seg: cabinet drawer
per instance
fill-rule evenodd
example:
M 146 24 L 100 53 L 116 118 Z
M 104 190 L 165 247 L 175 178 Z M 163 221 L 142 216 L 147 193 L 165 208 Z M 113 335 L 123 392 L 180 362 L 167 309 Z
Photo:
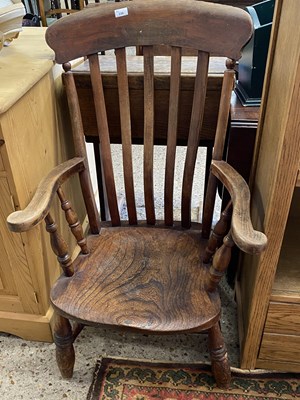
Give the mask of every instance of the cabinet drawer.
M 275 333 L 293 335 L 300 335 L 300 304 L 275 302 L 270 302 L 265 328 L 265 333 Z
M 284 335 L 280 334 L 264 333 L 259 354 L 259 359 L 265 360 L 296 363 L 300 365 L 300 336 L 292 335 Z

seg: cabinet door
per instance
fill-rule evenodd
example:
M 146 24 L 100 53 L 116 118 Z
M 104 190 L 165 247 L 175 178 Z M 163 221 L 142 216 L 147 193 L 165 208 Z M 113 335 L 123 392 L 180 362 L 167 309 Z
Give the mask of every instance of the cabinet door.
M 20 234 L 12 233 L 8 230 L 6 223 L 6 219 L 9 214 L 14 211 L 12 197 L 9 188 L 8 182 L 4 171 L 0 171 L 0 261 L 0 311 L 28 313 L 38 314 L 38 307 L 36 301 L 35 294 L 29 269 L 23 246 L 22 239 Z M 0 332 L 1 330 L 1 321 L 0 323 Z

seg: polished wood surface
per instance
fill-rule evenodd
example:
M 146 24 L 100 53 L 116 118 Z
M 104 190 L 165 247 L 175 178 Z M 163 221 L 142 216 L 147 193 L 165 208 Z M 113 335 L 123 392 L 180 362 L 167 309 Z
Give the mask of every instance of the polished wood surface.
M 85 9 L 78 13 L 73 15 L 71 19 L 57 21 L 55 29 L 50 26 L 47 32 L 47 42 L 52 49 L 56 44 L 56 61 L 61 64 L 80 57 L 84 54 L 93 54 L 99 51 L 99 45 L 101 41 L 102 51 L 114 48 L 136 45 L 152 45 L 161 44 L 162 37 L 168 37 L 168 44 L 197 49 L 219 56 L 228 57 L 236 60 L 241 57 L 241 48 L 250 39 L 252 32 L 252 24 L 250 16 L 237 8 L 223 7 L 213 4 L 201 3 L 201 15 L 197 11 L 198 4 L 191 0 L 187 0 L 184 10 L 179 3 L 175 2 L 168 8 L 158 0 L 147 2 L 138 0 L 131 3 L 126 3 L 127 13 L 124 17 L 117 18 L 114 11 L 119 8 L 119 4 L 109 4 L 91 9 Z M 78 40 L 78 36 L 72 28 L 79 23 L 84 34 Z M 177 29 L 171 31 L 166 21 L 178 22 Z M 232 26 L 239 33 L 234 36 L 228 26 Z M 154 18 L 156 22 L 156 28 L 152 29 Z M 208 30 L 212 35 L 207 35 Z M 210 18 L 213 14 L 215 19 Z M 110 29 L 113 24 L 114 30 Z M 226 27 L 224 21 L 228 22 Z
M 38 227 L 24 234 L 11 234 L 7 228 L 6 217 L 14 211 L 25 208 L 32 198 L 41 179 L 59 163 L 73 156 L 73 146 L 68 136 L 70 131 L 67 118 L 66 108 L 59 108 L 61 88 L 60 79 L 54 79 L 61 75 L 61 67 L 53 65 L 54 53 L 45 42 L 45 29 L 36 27 L 24 27 L 20 37 L 9 46 L 1 49 L 0 110 L 0 233 L 1 238 L 0 251 L 0 331 L 10 333 L 29 340 L 53 341 L 51 328 L 53 312 L 49 302 L 50 285 L 59 275 L 59 265 L 51 249 L 47 233 Z M 79 186 L 76 179 L 66 184 L 70 198 L 76 209 L 80 219 L 84 221 L 86 212 L 79 197 L 74 198 L 74 193 L 78 194 Z M 65 239 L 70 246 L 72 256 L 76 244 L 65 228 L 61 228 Z M 56 221 L 60 225 L 62 218 L 58 205 L 54 204 L 53 211 Z
M 203 262 L 207 264 L 212 261 L 211 260 L 215 253 L 217 249 L 221 247 L 222 241 L 226 234 L 229 230 L 229 226 L 231 221 L 232 211 L 232 205 L 231 200 L 223 212 L 222 212 L 219 220 L 214 227 L 209 238 L 205 251 L 203 258 Z
M 299 345 L 300 331 L 296 329 L 298 317 L 298 309 L 300 288 L 298 244 L 299 230 L 299 197 L 295 188 L 299 167 L 300 144 L 299 140 L 300 62 L 300 36 L 296 27 L 300 16 L 299 2 L 293 1 L 277 1 L 274 17 L 274 27 L 271 39 L 271 50 L 266 73 L 266 82 L 262 102 L 261 118 L 258 130 L 253 178 L 252 214 L 254 225 L 257 229 L 264 227 L 269 243 L 267 249 L 259 258 L 250 260 L 246 255 L 243 259 L 242 268 L 237 283 L 238 294 L 239 323 L 241 331 L 241 360 L 243 368 L 271 368 L 286 371 L 300 371 Z M 272 305 L 273 301 L 281 303 L 282 316 L 287 321 L 292 321 L 290 334 L 278 334 L 277 330 L 281 328 L 283 321 L 278 322 L 278 328 L 274 324 Z M 265 330 L 266 322 L 272 320 L 272 329 Z M 293 203 L 295 198 L 295 210 Z
M 189 228 L 191 224 L 191 199 L 193 179 L 198 148 L 198 146 L 200 139 L 200 128 L 202 124 L 204 112 L 205 98 L 207 87 L 207 76 L 209 61 L 209 54 L 205 52 L 199 51 L 198 56 L 197 68 L 196 73 L 191 117 L 190 121 L 186 155 L 184 169 L 182 189 L 181 208 L 181 213 L 182 227 Z M 220 107 L 222 110 L 222 104 L 226 103 L 226 99 L 221 105 Z M 215 146 L 218 142 L 216 139 Z
M 246 181 L 249 181 L 254 151 L 257 129 L 260 116 L 260 107 L 244 107 L 240 102 L 235 93 L 232 93 L 231 102 L 230 117 L 228 131 L 228 139 L 226 161 L 235 168 L 236 168 Z M 244 149 L 244 152 L 239 151 L 240 147 Z
M 224 153 L 226 136 L 230 105 L 230 98 L 234 82 L 234 62 L 230 64 L 224 74 L 224 78 L 221 93 L 221 98 L 219 111 L 218 113 L 217 126 L 215 134 L 215 138 L 212 158 L 218 161 L 222 159 Z M 212 221 L 214 204 L 215 204 L 215 195 L 217 188 L 217 180 L 215 174 L 210 174 L 208 179 L 207 190 L 208 201 L 203 209 L 203 237 L 208 238 L 210 233 Z
M 253 124 L 257 126 L 259 113 L 259 107 L 246 107 L 242 105 L 235 93 L 232 94 L 231 107 L 231 119 L 234 124 L 249 126 Z
M 209 332 L 208 336 L 209 342 L 209 348 L 211 359 L 212 365 L 212 369 L 214 376 L 218 377 L 218 382 L 219 386 L 224 388 L 224 389 L 228 388 L 228 383 L 231 378 L 231 374 L 228 360 L 228 356 L 226 348 L 219 324 L 215 324 L 213 328 Z
M 75 273 L 72 279 L 61 278 L 53 288 L 52 299 L 54 306 L 67 317 L 74 317 L 83 323 L 114 325 L 159 332 L 196 330 L 200 326 L 206 329 L 214 325 L 220 315 L 220 302 L 215 298 L 216 292 L 210 297 L 205 289 L 207 269 L 201 267 L 200 256 L 204 249 L 200 239 L 200 226 L 187 231 L 179 227 L 167 228 L 158 227 L 142 227 L 102 228 L 101 235 L 88 238 L 89 256 L 79 256 L 74 265 Z M 176 296 L 171 295 L 174 285 L 179 288 Z M 69 303 L 68 298 L 77 298 L 74 303 Z M 77 293 L 84 293 L 83 299 Z M 111 280 L 111 274 L 116 278 Z
M 281 361 L 275 360 L 277 361 L 272 360 L 268 360 L 264 359 L 265 360 L 258 359 L 257 362 L 257 368 L 261 368 L 273 371 L 276 370 L 282 371 L 286 371 L 286 363 L 285 361 Z M 289 361 L 288 366 L 289 364 L 289 371 L 292 372 L 298 373 L 299 371 L 299 364 L 296 362 Z M 281 339 L 279 336 L 277 338 Z M 284 338 L 287 339 L 289 338 Z
M 272 301 L 269 308 L 265 328 L 265 332 L 273 333 L 288 334 L 297 335 L 300 329 L 300 304 L 292 303 L 291 304 L 280 302 L 276 302 Z
M 281 361 L 282 363 L 297 362 L 300 358 L 300 335 L 281 335 L 270 333 L 264 333 L 261 344 L 259 356 L 260 364 L 264 364 L 261 362 L 264 360 L 269 361 L 278 360 L 279 364 Z
M 193 98 L 197 57 L 182 56 L 179 65 L 181 73 L 180 77 L 178 114 L 176 118 L 169 115 L 169 99 L 171 63 L 171 58 L 167 56 L 160 56 L 154 58 L 154 111 L 155 115 L 154 126 L 154 144 L 166 144 L 169 139 L 174 138 L 176 145 L 187 145 L 188 134 Z M 87 60 L 72 70 L 77 90 L 81 112 L 85 115 L 83 122 L 83 130 L 87 142 L 92 142 L 94 146 L 101 213 L 101 219 L 106 220 L 108 207 L 105 202 L 101 168 L 99 160 L 99 138 L 97 127 L 95 108 L 93 102 L 89 65 Z M 215 133 L 217 125 L 217 119 L 226 59 L 222 57 L 210 57 L 205 105 L 200 137 L 200 145 L 207 147 L 207 167 L 210 164 Z M 118 81 L 120 74 L 116 74 L 117 67 L 115 57 L 110 55 L 99 56 L 99 61 L 102 74 L 102 78 L 110 138 L 111 143 L 124 143 L 123 132 L 121 128 L 121 118 L 124 118 L 124 104 L 120 105 L 120 99 L 118 92 L 120 85 Z M 131 55 L 126 58 L 126 68 L 128 75 L 128 85 L 130 113 L 130 119 L 127 123 L 127 130 L 130 122 L 131 139 L 134 144 L 143 144 L 144 111 L 143 57 Z M 171 172 L 170 153 L 168 149 L 168 161 L 166 175 L 166 182 L 173 183 L 173 178 L 168 176 Z M 166 134 L 173 129 L 171 123 L 177 127 L 177 136 Z M 124 171 L 124 177 L 128 175 L 129 167 L 128 162 Z M 208 178 L 209 168 L 207 168 L 205 180 L 205 188 Z M 230 152 L 234 158 L 241 152 Z M 173 191 L 164 191 L 169 196 L 173 196 Z M 172 213 L 172 208 L 170 207 L 164 211 Z M 171 99 L 175 100 L 176 96 L 171 95 Z M 167 214 L 165 218 L 172 218 Z
M 296 187 L 300 187 L 300 170 L 298 170 L 296 183 Z
M 90 228 L 92 233 L 99 233 L 99 222 L 97 209 L 93 192 L 91 180 L 89 172 L 85 142 L 83 136 L 83 126 L 78 101 L 78 97 L 75 86 L 74 80 L 72 74 L 65 74 L 63 77 L 64 84 L 66 92 L 69 109 L 71 117 L 71 123 L 73 134 L 75 156 L 84 158 L 84 164 L 85 168 L 79 173 L 79 178 L 82 190 L 82 193 L 88 216 Z M 70 69 L 72 65 L 68 64 L 68 69 Z
M 53 169 L 39 184 L 29 206 L 25 210 L 14 213 L 7 218 L 7 222 L 11 231 L 21 232 L 26 231 L 35 226 L 43 220 L 47 214 L 49 210 L 54 197 L 61 184 L 65 181 L 72 175 L 81 170 L 84 169 L 83 158 L 78 157 L 73 159 L 69 160 Z
M 123 145 L 122 148 L 124 179 L 129 222 L 130 224 L 135 225 L 137 222 L 137 216 L 135 199 L 134 186 L 132 156 L 131 138 L 132 136 L 130 114 L 130 102 L 127 72 L 127 68 L 126 53 L 125 49 L 116 49 L 116 59 L 118 75 L 118 85 L 120 93 L 119 100 L 122 141 Z
M 54 56 L 53 52 L 44 41 L 45 29 L 37 27 L 23 27 L 23 31 L 19 38 L 9 47 L 5 47 L 1 52 L 1 70 L 0 93 L 0 114 L 2 114 L 15 104 L 22 96 L 28 92 L 33 85 L 41 80 L 49 71 L 52 68 Z M 22 67 L 22 72 L 20 69 L 20 64 Z
M 208 331 L 212 368 L 217 384 L 225 388 L 230 384 L 230 369 L 226 349 L 219 325 L 221 304 L 218 289 L 218 283 L 229 262 L 232 247 L 236 244 L 252 254 L 260 253 L 267 243 L 264 234 L 253 231 L 249 217 L 249 189 L 237 172 L 221 160 L 225 145 L 225 138 L 234 78 L 234 60 L 228 62 L 223 81 L 214 144 L 214 154 L 204 206 L 203 225 L 209 233 L 217 184 L 218 177 L 227 186 L 232 196 L 232 224 L 230 229 L 230 213 L 221 217 L 226 220 L 226 229 L 218 230 L 220 248 L 207 251 L 208 242 L 201 225 L 191 223 L 191 197 L 197 152 L 201 137 L 207 89 L 210 50 L 221 55 L 239 56 L 242 43 L 248 39 L 252 31 L 248 14 L 243 11 L 194 1 L 155 0 L 151 2 L 126 2 L 126 15 L 120 19 L 114 17 L 119 5 L 112 4 L 95 7 L 93 14 L 83 11 L 58 22 L 47 30 L 47 41 L 54 49 L 57 61 L 64 61 L 64 78 L 70 107 L 76 155 L 84 159 L 79 165 L 84 169 L 80 170 L 82 189 L 87 207 L 91 206 L 90 221 L 97 227 L 94 204 L 88 201 L 93 195 L 88 178 L 88 169 L 84 147 L 84 134 L 82 120 L 88 116 L 81 112 L 73 72 L 68 61 L 70 56 L 87 54 L 100 149 L 103 180 L 106 187 L 110 218 L 109 222 L 101 224 L 101 229 L 88 235 L 86 244 L 82 242 L 81 230 L 75 237 L 83 244 L 81 253 L 73 261 L 63 240 L 59 234 L 53 217 L 44 199 L 51 197 L 54 184 L 45 191 L 40 202 L 44 209 L 46 226 L 51 238 L 53 248 L 64 273 L 52 288 L 51 301 L 59 317 L 54 330 L 58 364 L 64 378 L 72 376 L 74 361 L 73 342 L 75 335 L 68 320 L 74 320 L 79 324 L 112 326 L 154 333 Z M 167 191 L 174 187 L 169 181 L 174 178 L 174 148 L 177 143 L 176 120 L 180 103 L 181 63 L 181 47 L 190 44 L 198 52 L 192 86 L 191 109 L 186 136 L 187 149 L 185 159 L 181 199 L 181 221 L 173 223 L 171 195 L 165 196 L 166 221 L 157 221 L 154 199 L 153 162 L 155 135 L 155 74 L 153 45 L 161 42 L 160 27 L 163 33 L 164 43 L 171 45 L 171 71 L 167 81 L 167 119 L 171 124 L 166 142 L 168 154 L 165 178 Z M 144 151 L 139 174 L 143 173 L 146 220 L 133 225 L 132 221 L 137 213 L 133 200 L 131 138 L 129 80 L 127 76 L 126 51 L 124 47 L 129 41 L 131 45 L 143 45 L 143 74 L 140 78 L 143 85 L 143 128 L 141 132 Z M 131 221 L 121 221 L 114 179 L 106 98 L 98 50 L 116 47 L 118 91 L 118 102 L 121 108 L 121 136 L 124 140 L 125 184 Z M 67 222 L 73 233 L 78 218 L 67 214 Z M 216 250 L 213 260 L 204 265 L 202 255 Z M 21 212 L 10 217 L 10 222 L 17 216 L 19 228 L 24 226 Z M 66 196 L 59 185 L 57 192 L 59 199 L 66 205 Z M 78 35 L 78 26 L 87 28 L 86 35 Z M 28 212 L 33 207 L 29 204 L 23 212 L 26 221 Z M 231 41 L 227 40 L 228 25 L 232 25 L 230 31 Z M 169 16 L 170 23 L 166 25 L 163 16 Z M 75 34 L 78 41 L 70 41 Z
M 72 327 L 69 321 L 61 316 L 58 313 L 55 317 L 55 334 L 54 338 L 56 346 L 56 358 L 62 377 L 68 379 L 72 377 L 75 360 L 75 353 L 73 343 L 73 336 Z
M 170 81 L 170 102 L 168 118 L 168 125 L 166 162 L 166 166 L 164 194 L 164 203 L 166 207 L 164 212 L 165 222 L 167 226 L 172 226 L 174 221 L 173 210 L 174 180 L 176 156 L 176 136 L 171 132 L 177 132 L 178 128 L 179 99 L 181 74 L 181 58 L 182 50 L 179 48 L 172 48 L 171 53 L 171 72 L 172 70 Z
M 155 57 L 154 64 L 154 88 L 155 92 L 154 103 L 155 120 L 154 125 L 154 144 L 167 143 L 169 97 L 171 60 L 168 56 Z M 131 112 L 130 118 L 132 142 L 138 144 L 143 142 L 144 105 L 143 88 L 143 58 L 139 56 L 127 56 L 127 66 L 129 90 L 129 100 Z M 217 124 L 217 119 L 222 83 L 226 58 L 210 57 L 206 98 L 203 123 L 201 129 L 201 140 L 204 145 L 208 141 L 213 141 Z M 119 115 L 120 110 L 116 69 L 116 62 L 113 55 L 99 56 L 104 92 L 110 137 L 111 143 L 120 143 L 122 135 Z M 177 144 L 187 144 L 189 120 L 191 115 L 197 58 L 183 56 L 181 64 L 180 97 L 180 104 L 177 122 L 178 126 L 177 133 Z M 90 76 L 90 68 L 87 61 L 73 69 L 81 112 L 86 116 L 83 121 L 84 133 L 88 141 L 98 140 L 96 116 L 91 94 L 92 90 Z
M 219 4 L 230 5 L 230 6 L 244 8 L 250 5 L 257 3 L 257 1 L 249 0 L 203 0 Z
M 94 101 L 94 105 L 96 112 L 96 117 L 98 134 L 101 145 L 102 159 L 102 165 L 108 203 L 111 219 L 113 225 L 120 225 L 120 217 L 118 207 L 115 184 L 112 161 L 109 133 L 103 87 L 100 71 L 99 61 L 97 53 L 89 56 L 89 60 L 92 88 Z
M 187 145 L 188 129 L 192 106 L 193 92 L 197 58 L 193 56 L 181 56 L 182 61 L 178 66 L 181 72 L 179 89 L 180 93 L 180 104 L 177 118 L 168 116 L 169 92 L 169 76 L 171 69 L 171 58 L 165 55 L 155 57 L 154 64 L 155 115 L 154 144 L 165 144 L 174 137 L 166 133 L 172 129 L 172 123 L 177 129 L 176 145 Z M 229 125 L 227 134 L 226 153 L 223 157 L 248 181 L 250 175 L 259 115 L 259 107 L 243 107 L 233 91 L 231 99 Z M 218 113 L 226 58 L 210 57 L 205 105 L 200 138 L 200 145 L 207 147 L 208 152 L 207 165 L 209 165 L 217 124 Z M 119 115 L 124 114 L 124 105 L 120 106 L 118 92 L 120 84 L 117 82 L 116 63 L 114 56 L 107 55 L 99 57 L 105 100 L 107 106 L 106 110 L 111 143 L 120 143 L 124 141 Z M 130 125 L 131 139 L 133 143 L 141 144 L 143 140 L 143 69 L 142 56 L 127 56 L 126 68 L 128 73 L 129 93 L 129 105 L 131 109 L 130 120 L 126 123 Z M 89 63 L 85 61 L 73 69 L 81 111 L 86 117 L 83 121 L 83 128 L 86 141 L 94 143 L 95 151 L 95 156 L 97 160 L 98 136 L 95 109 L 93 103 Z M 167 155 L 168 159 L 165 183 L 172 185 L 171 164 L 172 166 L 171 153 L 168 149 Z M 102 194 L 102 183 L 101 168 L 97 165 L 99 194 Z M 225 207 L 229 200 L 228 194 L 223 193 L 223 203 Z M 165 191 L 166 196 L 172 196 L 174 191 L 170 189 Z M 128 163 L 124 169 L 124 175 L 127 176 L 129 169 Z M 106 217 L 105 206 L 104 204 L 101 216 Z M 102 206 L 103 202 L 100 195 L 100 203 Z M 165 215 L 166 219 L 173 217 Z M 177 97 L 172 95 L 171 100 Z M 166 198 L 166 202 L 172 199 Z M 243 152 L 239 151 L 243 147 Z
M 245 181 L 230 165 L 223 161 L 213 160 L 211 166 L 212 173 L 222 182 L 229 192 L 232 200 L 233 210 L 231 224 L 231 233 L 235 242 L 240 249 L 246 253 L 253 254 L 259 254 L 267 247 L 267 240 L 264 234 L 259 231 L 255 231 L 252 226 L 249 210 L 250 208 L 250 192 L 248 186 Z

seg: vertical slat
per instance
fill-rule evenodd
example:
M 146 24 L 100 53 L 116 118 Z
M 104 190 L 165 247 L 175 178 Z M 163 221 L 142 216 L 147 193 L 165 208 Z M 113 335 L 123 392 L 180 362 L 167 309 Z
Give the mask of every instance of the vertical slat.
M 197 70 L 196 72 L 193 102 L 191 117 L 186 158 L 185 163 L 183 179 L 182 196 L 181 208 L 182 222 L 182 227 L 189 228 L 191 224 L 191 198 L 193 179 L 194 172 L 197 153 L 198 148 L 203 117 L 206 93 L 208 68 L 209 58 L 209 54 L 204 52 L 199 51 L 198 54 Z
M 235 73 L 233 69 L 229 69 L 224 72 L 224 77 L 222 87 L 219 111 L 215 139 L 214 143 L 213 158 L 215 160 L 222 160 L 223 154 L 226 136 L 230 107 L 230 102 L 234 81 Z M 210 234 L 214 208 L 217 185 L 217 178 L 210 173 L 208 183 L 203 212 L 202 231 L 202 235 L 204 238 L 208 238 Z
M 230 109 L 230 104 L 232 92 L 234 84 L 235 75 L 235 71 L 231 69 L 227 69 L 224 73 L 220 103 L 215 139 L 214 143 L 213 158 L 215 160 L 221 160 L 223 156 L 224 147 L 225 143 L 228 121 Z
M 180 91 L 181 58 L 181 48 L 175 47 L 171 47 L 171 65 L 170 88 L 169 106 L 168 127 L 166 161 L 165 184 L 164 202 L 165 216 L 165 223 L 168 227 L 173 225 L 173 202 L 174 180 L 174 175 L 176 151 L 177 130 L 178 120 L 179 95 Z
M 73 75 L 70 70 L 70 64 L 65 64 L 64 68 L 66 72 L 64 75 L 64 83 L 66 91 L 71 118 L 74 145 L 76 156 L 83 157 L 85 160 L 85 168 L 79 175 L 83 196 L 89 220 L 91 231 L 94 234 L 99 233 L 99 217 L 96 205 L 92 187 L 87 158 L 81 114 L 79 104 L 78 97 Z
M 123 163 L 124 178 L 126 198 L 128 212 L 129 222 L 132 225 L 137 224 L 137 217 L 135 200 L 133 175 L 132 154 L 131 131 L 130 109 L 129 92 L 126 61 L 126 52 L 125 48 L 121 48 L 115 50 L 116 56 L 118 83 L 119 101 L 120 113 L 121 129 L 122 141 Z
M 117 201 L 111 153 L 110 141 L 104 95 L 100 70 L 99 60 L 97 53 L 92 55 L 88 56 L 90 67 L 90 72 L 95 106 L 97 123 L 100 142 L 101 157 L 106 190 L 109 208 L 112 224 L 114 226 L 120 225 L 120 219 Z
M 146 46 L 143 48 L 144 58 L 144 184 L 145 206 L 147 223 L 151 225 L 155 225 L 154 193 L 153 188 L 153 154 L 154 132 L 154 71 L 153 46 Z
M 101 221 L 106 221 L 107 219 L 106 212 L 107 214 L 108 208 L 106 198 L 106 194 L 103 179 L 102 169 L 100 157 L 100 151 L 99 144 L 98 140 L 95 142 L 93 142 L 94 154 L 95 160 L 96 172 L 98 188 L 99 201 L 100 209 L 100 213 Z

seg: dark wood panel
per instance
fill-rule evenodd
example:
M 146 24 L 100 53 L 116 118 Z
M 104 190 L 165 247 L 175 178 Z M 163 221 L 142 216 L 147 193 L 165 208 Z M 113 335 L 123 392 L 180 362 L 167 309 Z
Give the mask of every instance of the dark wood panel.
M 258 0 L 259 1 L 239 0 L 205 0 L 203 1 L 228 5 L 241 8 L 244 8 L 250 5 L 252 5 L 260 1 Z
M 154 80 L 155 92 L 155 143 L 166 142 L 168 121 L 169 93 L 169 77 L 165 76 L 155 76 Z M 208 86 L 201 137 L 202 141 L 214 139 L 220 98 L 222 80 L 222 76 L 215 75 L 208 78 Z M 143 136 L 143 117 L 144 113 L 143 106 L 144 87 L 143 80 L 143 75 L 137 76 L 129 76 L 129 86 L 132 135 L 134 143 L 141 143 Z M 81 72 L 74 75 L 79 97 L 81 111 L 86 118 L 84 120 L 84 131 L 86 136 L 98 136 L 95 112 L 92 96 L 90 78 L 88 73 Z M 103 75 L 103 81 L 106 105 L 107 105 L 108 123 L 112 143 L 120 143 L 121 136 L 119 103 L 117 81 L 117 77 L 113 75 Z M 179 109 L 178 132 L 178 144 L 186 144 L 191 113 L 193 97 L 194 77 L 186 77 L 182 77 Z

